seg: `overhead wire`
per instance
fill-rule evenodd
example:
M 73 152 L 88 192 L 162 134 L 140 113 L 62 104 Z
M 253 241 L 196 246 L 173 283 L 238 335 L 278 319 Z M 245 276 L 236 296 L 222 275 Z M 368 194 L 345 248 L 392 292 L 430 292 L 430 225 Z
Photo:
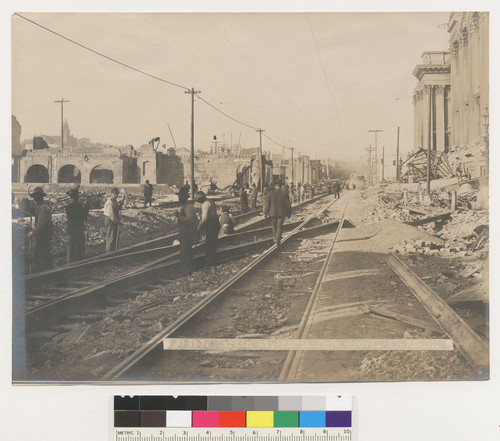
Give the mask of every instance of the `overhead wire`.
M 189 90 L 190 88 L 180 85 L 171 81 L 166 80 L 134 67 L 104 54 L 93 49 L 67 37 L 33 20 L 29 19 L 18 13 L 13 14 L 47 31 L 84 49 L 93 53 L 110 61 L 116 63 L 129 69 L 152 78 L 160 81 L 174 86 L 182 89 Z
M 218 33 L 250 66 L 260 75 L 282 96 L 291 104 L 296 108 L 304 119 L 310 130 L 314 135 L 322 146 L 325 146 L 321 139 L 313 128 L 306 116 L 304 114 L 302 109 L 291 99 L 277 86 L 259 69 L 255 65 L 228 37 L 222 32 L 220 30 L 205 14 L 201 14 L 207 21 Z
M 335 110 L 336 117 L 344 148 L 346 148 L 345 140 L 342 125 L 340 119 L 339 112 L 334 98 L 332 89 L 324 64 L 317 42 L 311 22 L 308 14 L 306 14 L 309 26 L 316 50 L 322 69 L 323 74 L 328 87 L 329 93 L 333 106 Z
M 190 92 L 190 88 L 154 75 L 111 57 L 78 42 L 18 13 L 13 14 L 48 32 L 61 38 L 79 47 L 126 68 L 159 81 L 182 89 Z M 302 114 L 311 131 L 323 146 L 323 143 L 312 127 L 300 108 L 254 65 L 222 32 L 203 14 L 205 18 L 218 32 L 252 67 L 288 101 L 298 109 Z M 258 130 L 259 128 L 244 122 L 226 113 L 197 94 L 197 98 L 221 114 L 237 123 L 252 129 Z M 275 141 L 267 135 L 263 135 L 270 141 L 282 147 L 290 148 Z

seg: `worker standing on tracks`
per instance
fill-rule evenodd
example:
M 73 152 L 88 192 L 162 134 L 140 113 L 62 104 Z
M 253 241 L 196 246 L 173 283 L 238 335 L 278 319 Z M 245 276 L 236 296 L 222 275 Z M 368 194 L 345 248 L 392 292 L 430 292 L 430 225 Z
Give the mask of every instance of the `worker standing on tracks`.
M 252 211 L 256 210 L 257 205 L 258 189 L 255 183 L 253 183 L 252 186 L 251 193 L 250 191 L 251 209 Z
M 300 185 L 300 182 L 299 184 L 300 187 L 299 192 L 299 202 L 302 203 L 304 202 L 305 198 L 305 185 Z
M 113 188 L 111 191 L 111 196 L 107 200 L 104 206 L 104 210 L 106 233 L 106 252 L 114 251 L 118 248 L 121 220 L 120 211 L 123 205 L 117 200 L 119 192 L 119 188 Z
M 35 225 L 33 230 L 28 233 L 29 237 L 34 239 L 33 248 L 33 272 L 41 271 L 52 268 L 51 242 L 53 233 L 52 210 L 50 206 L 44 199 L 46 195 L 42 187 L 36 187 L 30 195 L 35 201 L 34 213 L 35 215 Z
M 189 198 L 189 192 L 179 192 L 179 200 L 181 204 L 181 209 L 175 212 L 179 230 L 180 254 L 180 272 L 182 276 L 186 276 L 192 273 L 193 247 L 197 237 L 197 218 L 194 206 L 188 202 Z
M 89 211 L 79 201 L 80 194 L 78 188 L 68 190 L 67 194 L 71 197 L 71 201 L 65 208 L 67 220 L 67 228 L 69 239 L 67 254 L 67 262 L 69 263 L 77 261 L 83 258 L 85 253 L 85 225 Z
M 334 185 L 334 189 L 335 199 L 341 198 L 340 197 L 340 182 L 337 180 Z
M 220 225 L 217 213 L 217 208 L 215 203 L 207 198 L 203 191 L 199 191 L 195 193 L 194 201 L 200 204 L 202 212 L 200 222 L 198 226 L 198 236 L 204 231 L 205 233 L 205 245 L 206 261 L 207 265 L 215 266 L 216 262 L 216 251 L 218 235 L 220 229 Z
M 240 190 L 240 197 L 241 211 L 242 213 L 246 213 L 248 210 L 248 194 L 244 185 L 243 187 L 243 184 Z
M 265 218 L 270 217 L 272 220 L 272 227 L 273 239 L 276 245 L 280 246 L 282 235 L 282 228 L 285 217 L 291 217 L 291 207 L 288 195 L 283 191 L 281 181 L 277 181 L 274 189 L 268 193 L 265 203 L 264 212 Z
M 147 181 L 146 179 L 145 184 L 143 189 L 144 203 L 144 207 L 145 209 L 148 203 L 149 203 L 150 208 L 152 206 L 153 186 L 148 179 Z

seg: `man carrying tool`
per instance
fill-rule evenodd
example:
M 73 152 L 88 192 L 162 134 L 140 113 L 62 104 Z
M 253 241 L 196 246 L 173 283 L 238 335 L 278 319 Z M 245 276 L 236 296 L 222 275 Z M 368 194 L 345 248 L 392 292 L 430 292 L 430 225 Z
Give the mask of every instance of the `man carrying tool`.
M 42 187 L 36 187 L 30 195 L 35 201 L 34 213 L 35 215 L 35 225 L 33 230 L 28 232 L 28 237 L 34 240 L 33 247 L 33 272 L 43 271 L 52 267 L 51 242 L 53 233 L 52 212 L 50 205 L 43 199 L 46 195 Z
M 291 217 L 291 205 L 287 194 L 281 189 L 282 185 L 281 181 L 277 181 L 274 189 L 269 192 L 266 198 L 264 209 L 264 214 L 266 218 L 270 217 L 272 220 L 272 229 L 273 239 L 276 245 L 279 246 L 281 242 L 282 234 L 282 228 L 285 217 Z
M 79 201 L 80 194 L 78 188 L 68 190 L 67 194 L 71 197 L 71 201 L 65 208 L 67 219 L 67 230 L 69 235 L 69 239 L 67 255 L 67 262 L 69 263 L 77 261 L 83 258 L 85 253 L 85 225 L 88 214 L 88 209 L 83 206 Z
M 218 234 L 220 229 L 220 224 L 217 215 L 217 208 L 215 203 L 207 199 L 205 194 L 202 190 L 195 193 L 194 202 L 200 204 L 202 212 L 200 222 L 198 226 L 198 237 L 204 230 L 206 235 L 205 242 L 206 264 L 214 267 L 216 263 L 216 251 Z
M 179 201 L 181 204 L 181 209 L 175 212 L 179 230 L 180 252 L 180 272 L 182 276 L 186 276 L 192 273 L 193 245 L 197 238 L 197 218 L 194 206 L 188 202 L 189 198 L 188 192 L 179 192 Z
M 146 179 L 145 184 L 143 189 L 144 203 L 144 207 L 145 209 L 148 203 L 149 203 L 150 208 L 152 206 L 153 186 L 148 179 L 147 181 Z
M 111 196 L 107 200 L 104 206 L 104 210 L 106 233 L 106 252 L 114 251 L 118 248 L 119 238 L 119 232 L 121 221 L 120 211 L 123 205 L 123 202 L 118 202 L 117 198 L 119 193 L 119 189 L 114 187 L 111 191 Z

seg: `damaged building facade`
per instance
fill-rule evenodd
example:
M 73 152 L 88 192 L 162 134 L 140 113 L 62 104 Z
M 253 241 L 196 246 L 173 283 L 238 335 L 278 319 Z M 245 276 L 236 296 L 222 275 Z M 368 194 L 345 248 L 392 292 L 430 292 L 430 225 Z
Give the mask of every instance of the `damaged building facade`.
M 447 27 L 450 35 L 448 52 L 438 51 L 430 51 L 422 53 L 422 63 L 415 67 L 413 74 L 418 80 L 413 97 L 414 115 L 414 154 L 419 151 L 426 152 L 430 148 L 432 159 L 438 161 L 441 156 L 445 166 L 441 169 L 449 169 L 450 175 L 465 175 L 473 178 L 488 175 L 489 141 L 488 137 L 489 113 L 489 12 L 455 12 L 450 15 Z
M 139 184 L 149 180 L 152 184 L 182 185 L 184 174 L 183 162 L 175 153 L 174 148 L 167 151 L 157 151 L 152 144 L 143 145 L 137 150 L 130 146 L 120 147 L 98 144 L 93 144 L 87 139 L 77 139 L 70 134 L 69 127 L 65 123 L 64 138 L 64 148 L 60 148 L 61 138 L 56 136 L 43 136 L 34 137 L 32 147 L 21 149 L 20 138 L 20 126 L 16 133 L 17 142 L 13 142 L 13 182 L 59 184 L 67 183 L 90 184 Z M 19 125 L 13 116 L 13 128 L 15 122 Z

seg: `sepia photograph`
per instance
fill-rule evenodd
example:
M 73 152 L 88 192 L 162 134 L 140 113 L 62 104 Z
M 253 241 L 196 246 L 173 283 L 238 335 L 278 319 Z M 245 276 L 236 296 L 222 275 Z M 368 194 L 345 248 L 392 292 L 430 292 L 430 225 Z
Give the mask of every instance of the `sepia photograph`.
M 11 15 L 12 60 L 12 384 L 109 384 L 417 382 L 489 380 L 490 374 L 489 265 L 489 11 L 430 12 L 151 12 L 147 13 L 17 12 Z

